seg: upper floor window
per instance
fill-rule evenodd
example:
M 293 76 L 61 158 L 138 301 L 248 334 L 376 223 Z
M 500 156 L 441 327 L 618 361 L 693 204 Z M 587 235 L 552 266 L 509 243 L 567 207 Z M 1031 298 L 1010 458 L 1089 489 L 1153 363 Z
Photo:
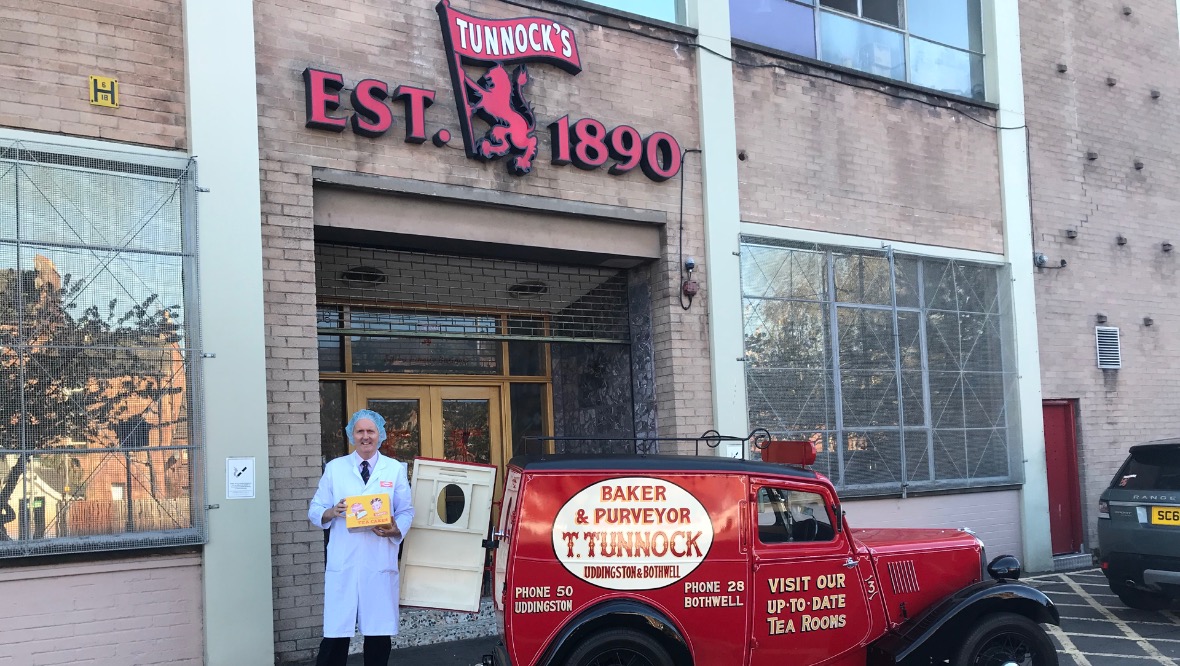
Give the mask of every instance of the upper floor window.
M 594 4 L 611 8 L 672 23 L 678 22 L 678 0 L 589 0 Z
M 817 0 L 730 0 L 732 34 L 734 38 L 813 58 L 876 75 L 895 79 L 969 98 L 985 100 L 981 13 L 979 0 Z

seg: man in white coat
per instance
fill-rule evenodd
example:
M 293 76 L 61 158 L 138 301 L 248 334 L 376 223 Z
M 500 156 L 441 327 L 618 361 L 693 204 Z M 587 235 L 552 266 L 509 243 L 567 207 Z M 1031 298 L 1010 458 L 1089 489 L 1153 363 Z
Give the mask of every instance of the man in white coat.
M 328 462 L 309 508 L 308 519 L 319 528 L 330 529 L 325 576 L 323 637 L 316 666 L 345 666 L 349 642 L 358 627 L 364 638 L 364 666 L 386 666 L 391 650 L 391 636 L 398 634 L 399 612 L 398 554 L 403 537 L 410 527 L 414 516 L 406 465 L 377 452 L 386 435 L 384 418 L 371 410 L 361 410 L 353 414 L 346 429 L 349 442 L 355 446 L 355 452 Z M 389 493 L 393 526 L 351 530 L 346 529 L 344 497 L 376 493 Z

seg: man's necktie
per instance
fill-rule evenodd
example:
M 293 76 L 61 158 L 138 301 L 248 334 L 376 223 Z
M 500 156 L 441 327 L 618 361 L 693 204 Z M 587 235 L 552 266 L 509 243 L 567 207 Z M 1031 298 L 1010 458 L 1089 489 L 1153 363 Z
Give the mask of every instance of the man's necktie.
M 361 476 L 364 482 L 367 484 L 370 477 L 369 465 L 368 461 L 362 461 L 361 466 Z

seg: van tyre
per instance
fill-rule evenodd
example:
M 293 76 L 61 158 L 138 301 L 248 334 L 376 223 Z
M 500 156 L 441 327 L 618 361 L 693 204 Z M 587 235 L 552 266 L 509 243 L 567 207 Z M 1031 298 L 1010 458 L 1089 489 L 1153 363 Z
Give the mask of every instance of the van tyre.
M 569 659 L 564 663 L 570 666 L 674 666 L 672 659 L 664 648 L 654 639 L 643 633 L 628 629 L 613 629 L 593 634 L 585 640 L 571 653 Z
M 984 616 L 970 632 L 952 660 L 952 666 L 1001 666 L 1012 663 L 1022 666 L 1058 666 L 1058 656 L 1055 648 L 1045 631 L 1034 621 L 1022 615 L 1011 613 L 998 613 Z
M 1110 586 L 1111 590 L 1116 594 L 1125 605 L 1131 608 L 1150 611 L 1165 610 L 1171 606 L 1172 600 L 1167 596 L 1133 588 L 1123 583 L 1118 583 L 1111 581 Z

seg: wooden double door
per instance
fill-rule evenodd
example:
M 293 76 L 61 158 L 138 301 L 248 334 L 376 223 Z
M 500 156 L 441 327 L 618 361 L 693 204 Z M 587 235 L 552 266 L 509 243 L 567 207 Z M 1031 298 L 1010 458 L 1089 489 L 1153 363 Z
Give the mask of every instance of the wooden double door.
M 415 456 L 495 465 L 501 475 L 510 453 L 505 450 L 507 423 L 502 405 L 505 401 L 503 384 L 467 384 L 399 385 L 379 384 L 356 384 L 353 405 L 375 411 L 385 417 L 387 437 L 381 448 L 381 453 L 411 464 Z

